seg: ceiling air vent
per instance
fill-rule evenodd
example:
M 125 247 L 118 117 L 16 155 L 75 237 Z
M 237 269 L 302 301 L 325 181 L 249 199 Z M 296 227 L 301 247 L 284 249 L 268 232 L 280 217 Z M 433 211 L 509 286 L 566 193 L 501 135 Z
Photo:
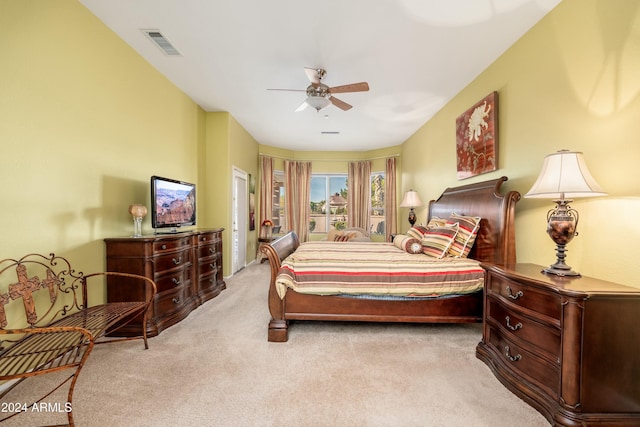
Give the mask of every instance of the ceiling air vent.
M 143 33 L 158 47 L 168 56 L 181 56 L 180 52 L 172 45 L 160 31 L 156 30 L 142 30 Z

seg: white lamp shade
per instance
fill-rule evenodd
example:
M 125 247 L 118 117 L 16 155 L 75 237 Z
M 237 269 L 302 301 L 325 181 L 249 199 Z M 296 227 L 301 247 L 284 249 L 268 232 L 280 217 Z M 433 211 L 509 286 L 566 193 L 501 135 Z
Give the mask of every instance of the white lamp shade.
M 526 193 L 524 197 L 531 198 L 569 198 L 603 196 L 607 194 L 601 188 L 591 175 L 587 167 L 582 153 L 565 150 L 561 150 L 555 153 L 550 154 L 545 157 L 542 169 L 536 181 L 530 190 Z
M 411 208 L 420 207 L 424 205 L 420 198 L 417 192 L 411 189 L 406 192 L 402 201 L 399 207 L 407 207 Z

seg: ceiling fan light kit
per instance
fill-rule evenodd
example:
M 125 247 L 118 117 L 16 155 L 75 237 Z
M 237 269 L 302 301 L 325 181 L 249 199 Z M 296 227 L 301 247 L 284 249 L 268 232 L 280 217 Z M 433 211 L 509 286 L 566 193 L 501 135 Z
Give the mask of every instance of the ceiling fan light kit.
M 327 107 L 331 104 L 330 100 L 322 96 L 310 96 L 306 99 L 305 103 L 312 107 L 318 111 L 319 111 Z
M 326 75 L 326 70 L 319 68 L 313 68 L 305 67 L 305 72 L 311 84 L 306 89 L 307 98 L 295 111 L 300 111 L 306 108 L 306 106 L 311 106 L 318 112 L 332 104 L 344 111 L 351 109 L 351 105 L 331 95 L 335 93 L 361 92 L 370 90 L 367 82 L 363 82 L 344 85 L 334 87 L 330 87 L 325 84 L 321 83 L 322 78 Z M 290 91 L 295 89 L 268 89 L 271 90 L 285 90 Z

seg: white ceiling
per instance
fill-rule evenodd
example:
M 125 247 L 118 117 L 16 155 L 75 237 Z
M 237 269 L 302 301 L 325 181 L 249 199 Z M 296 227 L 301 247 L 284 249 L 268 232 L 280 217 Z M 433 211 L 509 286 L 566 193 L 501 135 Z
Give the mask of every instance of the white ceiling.
M 555 6 L 561 0 L 375 0 L 325 0 L 321 1 L 295 0 L 80 0 L 87 8 L 158 70 L 206 111 L 227 111 L 261 144 L 296 150 L 333 151 L 374 149 L 401 144 Z M 322 81 L 330 87 L 367 80 L 371 91 L 336 95 L 354 107 L 344 112 L 332 105 L 318 112 L 311 108 L 294 112 L 306 97 L 304 92 L 267 90 L 268 88 L 305 89 L 309 84 L 303 67 L 324 68 L 328 73 Z M 159 30 L 182 55 L 175 57 L 167 56 L 147 38 L 142 29 Z M 327 135 L 320 132 L 340 132 Z

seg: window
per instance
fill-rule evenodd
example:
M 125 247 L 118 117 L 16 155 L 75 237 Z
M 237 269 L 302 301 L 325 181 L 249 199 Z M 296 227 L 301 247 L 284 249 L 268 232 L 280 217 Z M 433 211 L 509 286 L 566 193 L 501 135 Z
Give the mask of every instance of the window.
M 309 225 L 311 233 L 328 233 L 332 228 L 341 229 L 346 228 L 348 219 L 348 212 L 347 199 L 348 193 L 347 178 L 347 174 L 334 175 L 324 174 L 326 175 L 313 174 L 311 180 L 310 209 L 310 223 Z
M 310 212 L 310 233 L 327 233 L 333 228 L 340 230 L 346 228 L 348 224 L 348 186 L 346 174 L 313 174 L 311 181 Z M 385 235 L 385 215 L 384 204 L 385 172 L 373 172 L 371 176 L 371 199 L 370 212 L 371 234 Z
M 370 211 L 371 215 L 370 219 L 371 227 L 371 234 L 380 235 L 385 235 L 385 212 L 384 208 L 385 196 L 385 172 L 372 172 L 371 177 L 371 202 Z

